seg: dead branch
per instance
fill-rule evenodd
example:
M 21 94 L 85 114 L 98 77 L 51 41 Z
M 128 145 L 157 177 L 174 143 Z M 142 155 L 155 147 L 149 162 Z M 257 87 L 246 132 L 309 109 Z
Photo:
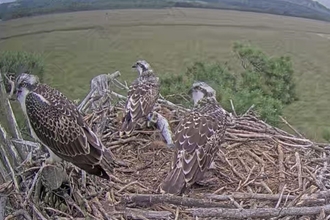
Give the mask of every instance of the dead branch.
M 8 129 L 9 127 L 10 136 L 17 139 L 22 139 L 22 136 L 20 131 L 14 114 L 10 103 L 4 85 L 2 73 L 0 73 L 0 100 L 2 104 L 3 108 L 2 111 L 4 112 L 5 118 L 7 121 Z M 15 157 L 20 163 L 26 157 L 27 153 L 28 150 L 26 148 L 22 147 L 15 150 L 19 153 L 19 157 Z
M 309 207 L 304 207 L 276 208 L 268 208 L 246 209 L 241 210 L 237 209 L 213 208 L 193 208 L 185 210 L 191 212 L 193 216 L 200 217 L 214 217 L 233 218 L 237 219 L 256 218 L 262 218 L 277 217 L 290 216 L 313 215 L 319 214 L 323 210 L 326 214 L 330 213 L 330 205 L 323 205 L 325 206 Z
M 4 219 L 6 206 L 7 201 L 8 197 L 7 195 L 0 193 L 0 219 Z
M 137 209 L 129 208 L 127 208 L 123 211 L 115 211 L 108 213 L 112 216 L 116 216 L 121 215 L 126 217 L 130 219 L 172 219 L 173 214 L 171 212 L 167 211 L 153 211 Z
M 126 194 L 128 195 L 124 195 L 122 203 L 134 203 L 139 206 L 149 206 L 161 203 L 161 204 L 166 203 L 176 205 L 184 206 L 201 207 L 224 207 L 229 206 L 224 204 L 215 202 L 211 202 L 207 200 L 203 199 L 200 199 L 184 197 L 176 196 L 168 194 L 156 195 L 158 194 Z
M 280 197 L 280 195 L 278 194 L 262 194 L 244 193 L 232 193 L 230 196 L 235 199 L 242 200 L 249 200 L 253 199 L 260 200 L 266 200 L 277 201 Z M 225 201 L 229 200 L 228 195 L 220 195 L 208 194 L 203 195 L 207 198 L 208 198 L 219 201 Z M 292 200 L 296 198 L 296 196 L 288 195 L 283 195 L 283 197 L 287 198 L 290 200 Z

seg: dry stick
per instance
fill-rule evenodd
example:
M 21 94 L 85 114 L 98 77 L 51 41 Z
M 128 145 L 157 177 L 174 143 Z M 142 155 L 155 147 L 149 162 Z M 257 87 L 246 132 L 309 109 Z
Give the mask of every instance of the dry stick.
M 193 198 L 183 197 L 167 194 L 162 195 L 158 194 L 127 194 L 123 196 L 123 200 L 122 202 L 130 203 L 134 203 L 141 206 L 146 205 L 150 206 L 155 204 L 162 203 L 166 203 L 176 205 L 186 206 L 203 207 L 228 207 L 228 205 L 220 203 L 215 202 L 211 202 L 207 200 L 203 199 L 199 199 Z
M 298 183 L 299 189 L 302 189 L 303 185 L 302 180 L 302 169 L 300 157 L 298 152 L 295 152 L 296 164 L 297 164 L 298 176 Z
M 14 170 L 8 157 L 7 156 L 6 152 L 3 156 L 5 160 L 4 162 L 6 163 L 9 168 L 10 173 L 12 178 L 12 180 L 17 191 L 18 189 L 19 191 L 19 185 L 17 180 L 15 174 Z M 3 150 L 4 148 L 1 144 L 0 146 Z
M 45 218 L 42 214 L 33 203 L 32 207 L 34 212 L 39 216 L 41 220 L 47 220 L 47 218 Z
M 73 219 L 71 215 L 70 217 L 70 214 L 68 214 L 59 210 L 58 210 L 54 208 L 48 207 L 43 208 L 46 210 L 47 210 L 57 213 L 57 217 L 59 214 L 67 217 L 71 219 Z
M 245 116 L 256 106 L 254 105 L 255 104 L 251 105 L 247 111 L 241 116 L 244 117 Z
M 289 121 L 287 121 L 281 116 L 279 116 L 282 121 L 291 129 L 301 138 L 303 138 L 305 137 L 292 126 L 287 122 Z
M 167 211 L 153 211 L 137 209 L 130 208 L 126 208 L 126 212 L 123 213 L 123 214 L 131 219 L 140 219 L 142 218 L 138 218 L 137 215 L 144 217 L 146 219 L 171 219 L 169 218 L 173 215 L 171 212 Z
M 260 200 L 266 200 L 277 201 L 282 196 L 279 194 L 264 194 L 246 193 L 238 193 L 238 192 L 230 195 L 232 198 L 240 200 L 249 200 L 253 199 Z M 228 195 L 220 195 L 208 194 L 204 194 L 203 197 L 204 197 L 219 201 L 224 201 L 228 200 Z M 288 195 L 283 195 L 290 200 L 292 200 L 296 198 L 296 196 Z M 312 198 L 307 197 L 306 199 L 315 199 L 311 197 Z
M 240 178 L 242 179 L 240 180 L 244 180 L 245 179 L 243 175 L 236 170 L 235 168 L 230 162 L 227 158 L 228 157 L 224 157 L 225 160 L 230 167 L 233 172 Z
M 232 99 L 230 99 L 231 108 L 235 117 L 237 117 L 237 113 L 236 113 L 234 105 Z
M 118 190 L 117 193 L 119 193 L 126 189 L 127 188 L 133 185 L 138 184 L 138 181 L 134 181 L 132 182 L 131 182 L 127 184 Z
M 312 215 L 319 214 L 323 209 L 326 214 L 330 213 L 330 204 L 324 206 L 308 207 L 301 207 L 279 208 L 268 208 L 246 209 L 241 210 L 239 209 L 213 208 L 193 208 L 185 210 L 192 214 L 196 217 L 213 217 L 234 218 L 238 219 L 255 218 L 264 218 L 289 216 Z
M 7 96 L 3 80 L 1 72 L 0 73 L 0 98 L 5 112 L 6 118 L 9 128 L 9 130 L 12 136 L 13 137 L 17 139 L 22 139 L 22 136 L 14 114 L 9 100 Z M 17 150 L 21 158 L 17 158 L 18 162 L 20 162 L 24 159 L 26 155 L 26 151 L 24 151 L 24 148 L 18 148 Z M 14 84 L 14 82 L 9 79 L 8 79 L 11 84 Z
M 32 194 L 34 187 L 35 186 L 40 175 L 41 174 L 44 167 L 48 166 L 50 165 L 46 165 L 44 163 L 40 169 L 39 169 L 37 173 L 34 177 L 33 181 L 27 194 L 27 198 L 25 202 L 29 202 L 28 201 L 30 198 Z
M 111 218 L 107 213 L 105 210 L 97 197 L 96 196 L 93 200 L 94 203 L 98 209 L 101 213 L 104 219 L 109 220 L 107 219 L 111 219 Z
M 277 147 L 278 154 L 279 166 L 279 176 L 280 182 L 278 191 L 280 192 L 283 189 L 285 180 L 284 167 L 284 163 L 283 165 L 284 160 L 284 156 L 281 144 L 278 144 Z
M 317 184 L 319 187 L 320 188 L 323 190 L 324 190 L 327 188 L 325 187 L 323 182 L 325 173 L 328 169 L 328 162 L 326 160 L 323 162 L 323 166 L 320 171 L 318 175 L 316 176 L 318 177 L 316 183 L 317 181 Z M 326 156 L 326 154 L 324 151 L 323 153 L 323 158 L 327 157 Z
M 0 219 L 4 219 L 5 212 L 7 200 L 8 199 L 7 195 L 0 193 Z
M 77 109 L 80 111 L 82 111 L 84 107 L 85 107 L 87 102 L 89 101 L 91 97 L 94 93 L 96 90 L 96 88 L 93 88 L 84 99 L 78 106 Z
M 32 220 L 32 218 L 26 210 L 21 209 L 14 212 L 14 213 L 9 215 L 5 218 L 3 219 L 6 220 L 15 219 L 13 218 L 17 219 L 18 216 L 22 216 L 27 220 Z
M 180 213 L 179 208 L 178 206 L 176 209 L 175 215 L 175 219 L 173 220 L 178 220 L 179 218 L 179 211 Z
M 275 208 L 278 208 L 282 200 L 284 191 L 285 191 L 286 187 L 286 185 L 284 185 L 281 191 L 280 196 L 276 205 Z
M 129 138 L 123 139 L 121 139 L 117 141 L 112 141 L 109 145 L 109 146 L 123 144 L 128 143 L 133 141 L 136 142 L 149 142 L 147 141 L 149 140 L 145 139 L 138 138 L 134 136 Z

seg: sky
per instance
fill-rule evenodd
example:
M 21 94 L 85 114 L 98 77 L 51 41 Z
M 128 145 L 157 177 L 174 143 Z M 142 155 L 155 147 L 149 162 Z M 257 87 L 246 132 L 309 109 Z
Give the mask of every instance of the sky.
M 330 0 L 317 0 L 317 1 L 325 6 L 330 9 Z
M 12 2 L 16 0 L 0 0 L 0 5 L 1 3 Z
M 312 1 L 317 1 L 330 9 L 330 0 L 314 0 Z M 0 5 L 1 3 L 12 2 L 16 0 L 0 0 Z

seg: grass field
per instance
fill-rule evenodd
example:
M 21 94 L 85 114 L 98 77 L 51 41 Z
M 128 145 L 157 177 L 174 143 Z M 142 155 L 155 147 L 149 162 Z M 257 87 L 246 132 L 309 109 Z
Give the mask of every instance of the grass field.
M 285 109 L 285 116 L 293 125 L 311 138 L 321 139 L 322 133 L 325 129 L 330 129 L 330 119 L 328 115 L 330 107 L 330 23 L 296 18 L 244 12 L 213 10 L 176 8 L 160 10 L 124 10 L 79 12 L 49 15 L 0 22 L 0 50 L 20 50 L 35 51 L 43 54 L 46 62 L 46 74 L 45 81 L 60 90 L 72 99 L 80 98 L 86 95 L 89 89 L 89 79 L 99 74 L 119 70 L 124 78 L 130 82 L 137 74 L 129 68 L 136 60 L 142 58 L 148 60 L 158 74 L 185 71 L 186 67 L 195 61 L 202 60 L 219 61 L 223 62 L 228 61 L 232 64 L 237 61 L 231 49 L 233 42 L 238 40 L 251 43 L 271 55 L 290 55 L 293 59 L 295 70 L 295 79 L 300 100 Z

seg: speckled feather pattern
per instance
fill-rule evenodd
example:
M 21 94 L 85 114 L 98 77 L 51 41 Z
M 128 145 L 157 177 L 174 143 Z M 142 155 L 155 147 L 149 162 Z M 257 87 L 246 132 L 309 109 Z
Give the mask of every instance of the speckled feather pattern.
M 226 114 L 222 107 L 217 103 L 215 99 L 209 99 L 205 98 L 200 100 L 198 105 L 193 110 L 193 112 L 188 113 L 182 121 L 178 125 L 174 134 L 174 143 L 177 150 L 173 161 L 171 170 L 161 187 L 163 191 L 174 194 L 181 194 L 188 187 L 194 183 L 202 179 L 203 175 L 210 165 L 213 160 L 216 151 L 223 141 L 225 131 L 226 119 Z
M 159 96 L 160 85 L 159 78 L 155 76 L 152 71 L 147 71 L 140 76 L 131 84 L 129 88 L 128 95 L 125 107 L 125 115 L 122 122 L 121 131 L 122 133 L 129 134 L 133 131 L 136 124 L 139 119 L 144 118 L 150 113 L 151 113 L 157 100 Z
M 44 84 L 39 84 L 35 89 L 26 96 L 26 101 L 25 101 L 28 117 L 32 128 L 42 143 L 51 149 L 59 157 L 73 163 L 74 164 L 89 173 L 105 178 L 109 178 L 102 166 L 102 162 L 106 165 L 108 170 L 112 170 L 113 162 L 111 156 L 107 155 L 107 160 L 105 164 L 103 158 L 105 152 L 102 144 L 97 137 L 84 122 L 75 105 L 60 92 Z

